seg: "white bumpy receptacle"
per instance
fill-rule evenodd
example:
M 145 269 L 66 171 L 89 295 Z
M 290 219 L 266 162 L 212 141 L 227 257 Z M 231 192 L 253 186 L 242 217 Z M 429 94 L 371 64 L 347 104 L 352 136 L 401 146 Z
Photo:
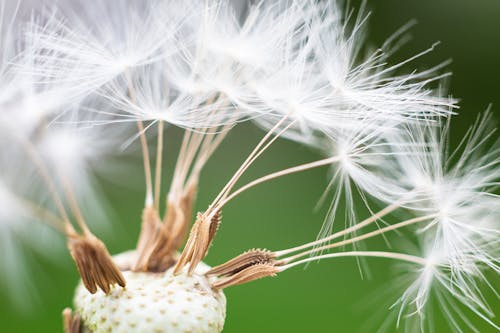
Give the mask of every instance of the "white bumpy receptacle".
M 208 265 L 200 263 L 194 273 L 190 276 L 184 273 L 174 276 L 171 269 L 161 273 L 123 271 L 127 284 L 126 288 L 115 286 L 108 295 L 99 290 L 96 294 L 90 294 L 81 282 L 77 288 L 74 299 L 75 313 L 79 315 L 85 328 L 95 333 L 107 332 L 120 333 L 218 333 L 222 331 L 225 319 L 226 307 L 226 300 L 222 291 L 213 290 L 204 274 L 209 269 Z M 127 264 L 126 262 L 133 259 L 133 251 L 114 257 L 120 267 Z

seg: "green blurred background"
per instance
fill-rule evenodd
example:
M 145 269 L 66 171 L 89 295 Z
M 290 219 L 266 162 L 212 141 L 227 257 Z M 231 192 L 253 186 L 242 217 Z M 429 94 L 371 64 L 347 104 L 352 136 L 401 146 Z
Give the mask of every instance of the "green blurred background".
M 307 269 L 297 268 L 277 276 L 226 290 L 228 301 L 225 332 L 376 332 L 390 304 L 384 297 L 384 289 L 389 288 L 393 262 L 374 259 L 369 262 L 371 278 L 361 278 L 355 260 L 350 258 L 311 264 Z M 409 20 L 416 19 L 419 23 L 411 31 L 414 39 L 397 54 L 396 61 L 427 48 L 438 40 L 442 44 L 431 54 L 417 61 L 421 66 L 431 66 L 450 58 L 454 60 L 450 67 L 454 74 L 450 82 L 452 94 L 462 99 L 460 113 L 452 124 L 452 139 L 456 142 L 479 113 L 492 102 L 496 120 L 500 119 L 500 0 L 428 0 L 414 1 L 381 0 L 367 2 L 373 14 L 369 23 L 370 29 L 369 42 L 380 46 L 384 39 Z M 224 210 L 224 222 L 206 261 L 213 266 L 253 246 L 280 250 L 315 238 L 323 219 L 324 210 L 314 211 L 314 207 L 326 184 L 326 169 L 321 169 L 290 176 L 264 184 L 242 195 Z M 4 290 L 0 291 L 0 332 L 61 332 L 61 309 L 72 304 L 72 296 L 78 277 L 74 264 L 66 253 L 54 260 L 49 260 L 41 254 L 27 251 L 28 260 L 33 268 L 32 290 L 28 291 L 31 307 L 21 309 L 14 306 Z M 142 174 L 138 173 L 119 184 L 103 181 L 105 190 L 115 211 L 111 229 L 98 233 L 113 254 L 133 247 L 138 234 L 143 195 L 140 185 Z M 197 204 L 198 209 L 203 210 L 263 133 L 249 124 L 235 128 L 212 158 L 203 174 Z M 319 156 L 293 143 L 281 140 L 251 168 L 246 180 L 278 169 L 319 158 Z M 181 135 L 180 130 L 172 130 L 167 133 L 167 153 L 171 157 L 166 170 L 171 170 Z M 472 317 L 481 332 L 493 332 L 493 329 Z M 451 332 L 438 318 L 436 332 Z M 492 295 L 488 295 L 492 306 L 498 310 L 500 303 Z M 493 283 L 498 286 L 499 279 L 493 276 Z M 383 332 L 398 332 L 394 327 Z M 63 247 L 62 238 L 56 247 Z M 413 64 L 405 69 L 413 70 Z

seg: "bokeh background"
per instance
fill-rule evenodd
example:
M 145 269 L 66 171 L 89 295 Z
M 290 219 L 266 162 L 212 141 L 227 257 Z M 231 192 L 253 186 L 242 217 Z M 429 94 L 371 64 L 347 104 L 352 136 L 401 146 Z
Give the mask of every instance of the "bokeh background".
M 340 259 L 309 265 L 307 269 L 295 268 L 279 276 L 228 289 L 226 293 L 228 301 L 226 326 L 224 332 L 376 332 L 391 303 L 385 292 L 397 296 L 397 290 L 391 291 L 392 262 L 374 259 L 369 262 L 371 277 L 361 277 L 354 259 Z M 413 18 L 419 22 L 411 31 L 414 38 L 394 57 L 395 61 L 425 49 L 437 41 L 442 42 L 435 51 L 416 62 L 420 67 L 431 66 L 450 58 L 454 61 L 449 67 L 454 73 L 450 83 L 452 94 L 461 99 L 459 114 L 452 123 L 452 141 L 457 142 L 464 134 L 477 115 L 492 103 L 496 121 L 500 120 L 500 0 L 422 0 L 418 1 L 378 0 L 367 3 L 371 12 L 369 42 L 379 45 L 398 28 Z M 318 169 L 276 180 L 262 185 L 242 195 L 224 210 L 224 222 L 206 261 L 214 266 L 251 247 L 281 249 L 314 239 L 322 223 L 324 210 L 313 210 L 325 186 L 327 174 L 326 169 Z M 32 284 L 23 297 L 29 297 L 28 306 L 17 307 L 4 288 L 0 288 L 0 332 L 61 332 L 61 309 L 72 304 L 72 296 L 78 277 L 74 264 L 65 251 L 54 260 L 44 254 L 26 250 L 28 263 L 32 268 Z M 110 228 L 104 228 L 98 235 L 104 240 L 111 252 L 115 253 L 134 247 L 140 226 L 139 222 L 143 200 L 142 173 L 136 172 L 118 182 L 101 179 L 103 188 L 114 210 Z M 197 204 L 198 209 L 204 209 L 231 174 L 239 165 L 263 133 L 253 125 L 242 125 L 233 130 L 209 163 L 203 174 Z M 245 179 L 249 179 L 278 169 L 320 158 L 314 152 L 282 139 L 270 149 L 251 169 Z M 167 155 L 171 158 L 166 166 L 167 177 L 180 141 L 181 131 L 173 129 L 167 132 Z M 441 319 L 436 318 L 437 332 L 451 332 Z M 481 332 L 493 332 L 492 328 L 472 317 Z M 500 303 L 491 293 L 488 297 L 491 307 L 499 309 Z M 64 241 L 59 238 L 59 244 L 54 244 L 55 248 L 64 248 Z M 499 277 L 492 277 L 493 284 L 499 285 Z M 395 327 L 383 332 L 398 332 Z M 359 6 L 359 1 L 352 1 L 353 6 Z M 412 71 L 414 64 L 405 68 Z

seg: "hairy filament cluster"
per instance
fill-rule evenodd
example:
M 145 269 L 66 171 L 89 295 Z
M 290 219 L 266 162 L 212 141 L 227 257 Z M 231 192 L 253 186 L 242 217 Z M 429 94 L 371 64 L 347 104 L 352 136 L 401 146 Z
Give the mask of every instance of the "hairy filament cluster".
M 479 285 L 491 286 L 486 276 L 500 273 L 498 248 L 500 201 L 497 191 L 500 177 L 500 146 L 489 109 L 473 126 L 456 149 L 451 149 L 447 139 L 457 104 L 440 85 L 447 62 L 423 71 L 404 72 L 404 68 L 433 50 L 434 46 L 394 65 L 389 58 L 404 41 L 411 24 L 404 26 L 372 53 L 366 44 L 367 13 L 364 5 L 355 13 L 340 1 L 288 0 L 253 2 L 243 10 L 227 0 L 208 1 L 126 0 L 92 2 L 79 0 L 27 16 L 21 2 L 0 0 L 0 238 L 0 250 L 8 247 L 18 230 L 42 228 L 41 221 L 63 235 L 83 281 L 75 297 L 76 312 L 64 312 L 66 332 L 94 331 L 221 332 L 225 317 L 223 289 L 277 274 L 296 266 L 321 259 L 345 257 L 394 259 L 408 264 L 401 271 L 412 278 L 392 307 L 396 323 L 416 319 L 420 328 L 433 330 L 425 315 L 431 293 L 435 293 L 445 318 L 454 331 L 474 330 L 463 309 L 487 321 L 493 328 L 500 329 L 492 319 L 495 314 L 485 301 Z M 203 262 L 222 222 L 222 209 L 246 190 L 273 179 L 323 166 L 331 169 L 323 200 L 331 202 L 317 240 L 279 251 L 252 249 L 210 269 Z M 126 162 L 124 156 L 138 140 L 145 179 L 145 197 L 140 232 L 135 250 L 123 262 L 111 256 L 105 246 L 90 230 L 107 217 L 96 176 L 113 177 Z M 225 138 L 241 122 L 253 122 L 266 133 L 203 212 L 193 212 L 203 168 Z M 264 175 L 237 187 L 245 172 L 281 137 L 320 151 L 324 158 Z M 184 130 L 169 188 L 162 185 L 165 134 L 175 126 Z M 363 220 L 356 216 L 354 201 L 357 194 L 371 212 L 373 203 L 385 207 Z M 384 235 L 392 249 L 359 249 L 366 239 Z M 343 228 L 339 227 L 337 212 L 343 203 L 347 212 Z M 417 252 L 406 246 L 402 239 L 414 243 Z M 122 310 L 130 316 L 124 324 Z

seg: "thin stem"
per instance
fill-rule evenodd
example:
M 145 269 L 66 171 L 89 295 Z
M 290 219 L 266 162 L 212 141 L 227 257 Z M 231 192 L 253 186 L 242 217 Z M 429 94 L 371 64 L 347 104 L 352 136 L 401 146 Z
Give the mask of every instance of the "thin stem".
M 146 206 L 151 206 L 153 203 L 153 195 L 152 176 L 149 151 L 147 140 L 145 133 L 144 125 L 142 120 L 138 119 L 136 123 L 137 123 L 138 133 L 140 138 L 144 169 L 145 174 L 146 190 Z M 125 71 L 125 75 L 128 85 L 128 89 L 131 101 L 134 103 L 136 102 L 135 92 L 134 91 L 132 82 L 129 71 Z
M 245 191 L 257 185 L 267 181 L 291 174 L 315 168 L 330 164 L 339 161 L 340 158 L 336 156 L 300 165 L 275 172 L 259 178 L 243 186 L 234 192 L 226 198 L 218 205 L 216 210 L 220 209 L 226 204 L 240 194 Z
M 211 128 L 203 128 L 200 132 L 196 132 L 186 129 L 184 135 L 177 161 L 169 194 L 170 197 L 174 197 L 178 195 L 182 192 L 185 186 L 195 180 L 208 156 L 205 150 L 209 150 L 210 146 L 212 140 L 206 140 L 207 133 L 212 133 L 215 131 Z M 214 96 L 207 101 L 207 104 L 212 104 L 220 98 Z M 207 156 L 205 160 L 199 161 L 206 156 Z
M 193 170 L 187 182 L 190 183 L 198 179 L 201 171 L 204 166 L 208 160 L 211 156 L 227 135 L 230 128 L 234 125 L 224 125 L 219 131 L 219 133 L 216 133 L 216 130 L 210 131 L 209 135 L 210 135 L 209 139 L 205 138 L 203 145 L 200 149 L 201 155 L 197 159 L 193 168 Z
M 255 155 L 249 162 L 245 168 L 243 169 L 241 175 L 245 171 L 253 164 L 256 159 L 260 156 L 285 132 L 296 122 L 292 121 L 279 132 L 258 152 Z M 223 200 L 227 197 L 239 178 L 239 176 L 227 190 L 226 193 L 222 196 L 221 200 Z
M 178 178 L 180 189 L 184 188 L 186 180 L 187 179 L 192 166 L 197 154 L 204 139 L 205 134 L 207 130 L 205 130 L 200 133 L 196 132 L 191 135 L 191 139 L 187 147 L 186 153 L 184 157 L 183 165 L 180 171 Z
M 205 134 L 208 134 L 209 140 L 206 139 L 208 135 L 206 135 L 204 140 L 203 145 L 200 149 L 200 153 L 196 161 L 189 179 L 188 179 L 187 183 L 189 183 L 198 177 L 202 169 L 207 161 L 227 135 L 229 131 L 234 125 L 233 120 L 235 123 L 239 116 L 234 115 L 232 119 L 226 124 L 221 126 L 215 127 L 210 128 Z M 223 95 L 221 94 L 217 99 L 217 101 L 221 99 Z M 222 103 L 221 107 L 227 106 L 227 102 L 223 104 Z M 214 113 L 215 111 L 211 112 Z
M 144 126 L 142 121 L 138 119 L 137 123 L 137 127 L 139 132 L 140 138 L 141 146 L 143 161 L 145 175 L 146 189 L 146 205 L 149 206 L 153 204 L 153 198 L 152 179 L 151 170 L 150 159 L 147 141 L 144 131 Z
M 160 120 L 158 126 L 157 149 L 156 163 L 155 174 L 155 189 L 154 202 L 154 206 L 158 211 L 159 205 L 161 193 L 160 194 L 161 188 L 162 162 L 163 158 L 163 138 L 164 122 Z
M 377 251 L 351 251 L 349 252 L 344 252 L 321 255 L 304 259 L 288 264 L 279 267 L 280 271 L 284 271 L 290 268 L 306 263 L 323 259 L 343 257 L 369 257 L 386 258 L 404 261 L 424 266 L 428 263 L 424 258 L 416 256 L 406 254 L 402 253 L 391 252 Z
M 55 229 L 61 233 L 66 235 L 67 231 L 66 226 L 66 222 L 49 210 L 36 204 L 28 199 L 20 197 L 15 197 L 27 210 L 32 212 L 32 214 L 27 216 L 40 218 L 42 222 Z
M 331 235 L 327 237 L 292 248 L 280 251 L 274 252 L 278 256 L 282 256 L 290 253 L 295 252 L 324 243 L 339 237 L 360 229 L 374 222 L 390 213 L 400 207 L 402 200 L 400 200 L 386 207 L 368 218 L 357 224 L 353 226 Z
M 79 226 L 85 235 L 89 235 L 91 233 L 84 219 L 76 198 L 74 189 L 71 183 L 67 177 L 61 176 L 62 180 L 72 213 L 76 219 Z
M 414 218 L 394 224 L 359 236 L 355 237 L 331 244 L 325 245 L 315 249 L 311 249 L 289 257 L 282 260 L 286 263 L 291 262 L 297 259 L 316 252 L 327 250 L 346 245 L 370 238 L 381 234 L 407 226 L 428 220 L 436 217 L 436 214 L 433 214 Z
M 192 166 L 191 172 L 187 178 L 186 183 L 190 183 L 194 181 L 198 181 L 200 173 L 206 162 L 210 156 L 211 152 L 212 144 L 216 141 L 221 142 L 224 136 L 218 140 L 212 137 L 216 136 L 213 129 L 205 134 L 203 141 L 200 145 L 198 154 Z
M 171 184 L 169 195 L 174 195 L 181 186 L 182 188 L 182 181 L 179 180 L 179 175 L 181 171 L 181 165 L 184 165 L 185 157 L 188 146 L 190 141 L 191 135 L 191 130 L 186 129 L 184 133 L 183 138 L 177 159 Z
M 259 142 L 253 150 L 228 182 L 220 192 L 209 207 L 213 207 L 218 203 L 220 199 L 224 197 L 234 185 L 248 167 L 254 156 L 259 153 L 260 148 L 265 144 L 267 140 L 282 123 L 287 119 L 290 114 L 285 115 L 281 120 L 277 122 L 273 128 L 269 130 L 266 134 Z
M 293 121 L 275 135 L 268 143 L 249 160 L 246 166 L 242 168 L 240 174 L 225 191 L 225 193 L 219 198 L 219 202 L 214 208 L 215 202 L 210 205 L 208 210 L 204 213 L 208 214 L 207 220 L 211 220 L 229 200 L 227 198 L 231 190 L 236 184 L 236 183 L 241 176 L 256 159 L 263 153 L 286 131 L 295 123 Z M 234 198 L 236 196 L 231 195 L 231 198 Z
M 52 198 L 61 217 L 65 222 L 66 227 L 69 231 L 72 227 L 70 221 L 62 200 L 50 175 L 46 165 L 30 141 L 18 136 L 17 137 L 23 146 L 25 151 L 36 166 L 36 169 L 41 176 L 48 189 L 49 193 Z

